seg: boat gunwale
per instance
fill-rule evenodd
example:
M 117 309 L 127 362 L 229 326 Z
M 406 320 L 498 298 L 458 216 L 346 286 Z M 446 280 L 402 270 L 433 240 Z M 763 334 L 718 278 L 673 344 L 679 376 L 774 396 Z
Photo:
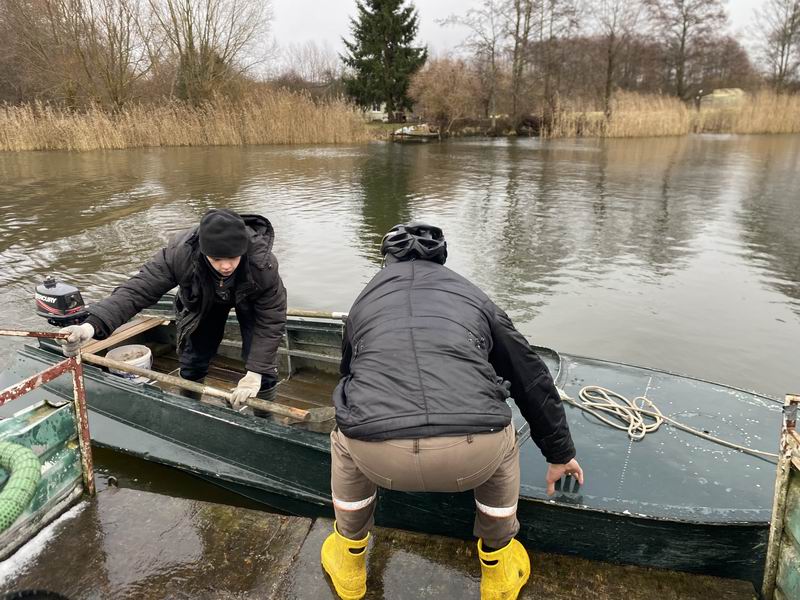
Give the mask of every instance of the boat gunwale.
M 266 420 L 255 421 L 253 417 L 230 412 L 220 407 L 198 403 L 150 384 L 144 384 L 132 391 L 132 383 L 122 378 L 116 377 L 96 366 L 87 364 L 84 374 L 97 383 L 111 386 L 121 391 L 168 403 L 180 410 L 190 410 L 202 416 L 249 429 L 259 435 L 266 435 L 282 442 L 305 447 L 329 454 L 327 434 L 295 428 L 290 425 Z M 570 510 L 576 510 L 635 520 L 701 526 L 730 527 L 736 526 L 755 527 L 765 527 L 770 519 L 756 521 L 746 520 L 724 521 L 694 520 L 683 517 L 667 517 L 614 510 L 532 496 L 521 492 L 520 501 Z M 92 410 L 127 427 L 159 437 L 168 443 L 193 452 L 211 457 L 221 462 L 232 462 L 225 457 L 147 429 L 103 410 L 92 407 Z M 319 497 L 314 490 L 280 478 L 265 477 L 269 480 L 274 479 L 281 493 L 288 493 L 298 499 L 320 504 Z M 21 350 L 34 351 L 28 354 L 32 360 L 44 360 L 52 355 L 54 349 L 25 344 Z M 199 474 L 201 470 L 181 465 L 167 459 L 163 463 Z M 246 485 L 247 481 L 231 476 L 217 475 L 220 479 Z M 244 465 L 234 462 L 235 467 L 255 473 L 260 479 L 265 478 L 263 474 Z M 547 347 L 538 347 L 555 353 L 562 360 L 566 357 Z M 770 511 L 766 509 L 734 509 L 730 512 L 746 510 Z M 327 498 L 322 503 L 327 506 L 331 504 Z M 129 451 L 143 458 L 145 454 Z M 115 447 L 102 444 L 110 449 Z M 279 493 L 275 489 L 267 491 Z
M 525 499 L 526 503 L 532 503 L 568 509 L 578 510 L 644 521 L 656 521 L 662 523 L 673 523 L 704 526 L 725 527 L 735 526 L 756 527 L 769 527 L 771 509 L 724 509 L 733 512 L 745 510 L 750 511 L 767 512 L 766 520 L 752 521 L 748 520 L 736 521 L 704 521 L 675 517 L 667 517 L 612 510 L 580 504 L 528 496 L 521 493 L 519 499 Z
M 263 435 L 320 451 L 329 452 L 326 434 L 294 428 L 290 425 L 266 420 L 255 421 L 252 416 L 238 414 L 234 416 L 232 412 L 216 406 L 182 402 L 180 396 L 150 384 L 146 384 L 136 389 L 130 389 L 130 382 L 112 376 L 96 366 L 86 364 L 89 378 L 101 384 L 110 385 L 124 393 L 132 393 L 169 403 L 180 410 L 190 410 L 203 416 L 208 417 L 253 431 L 258 435 Z M 763 401 L 781 402 L 776 399 L 764 394 L 662 369 L 560 352 L 550 347 L 530 344 L 535 351 L 549 353 L 557 362 L 558 370 L 553 376 L 555 382 L 566 377 L 566 361 L 573 360 L 662 374 L 673 378 L 699 382 L 725 390 L 740 392 Z M 519 497 L 527 503 L 558 506 L 565 509 L 588 511 L 609 515 L 659 522 L 722 526 L 734 526 L 738 525 L 760 527 L 768 520 L 750 520 L 722 521 L 694 520 L 687 517 L 648 515 L 566 502 L 557 502 L 551 499 L 523 494 Z M 303 330 L 309 325 L 316 330 L 336 334 L 343 330 L 344 322 L 339 319 L 324 317 L 288 316 L 286 322 L 300 325 Z M 167 443 L 212 457 L 222 462 L 231 462 L 226 458 L 203 450 L 183 442 L 158 434 L 99 409 L 97 412 L 126 426 L 160 437 Z M 32 356 L 35 360 L 42 360 L 56 352 L 56 347 L 47 342 L 44 346 L 40 343 L 39 347 L 27 344 L 23 347 L 33 350 L 42 357 Z M 306 498 L 311 491 L 293 483 L 280 479 L 276 482 L 286 491 L 293 488 L 299 488 L 297 498 Z M 766 509 L 733 509 L 711 509 L 726 510 L 734 513 L 742 511 L 770 511 Z M 246 466 L 234 463 L 239 468 L 249 470 Z M 243 483 L 234 479 L 226 478 L 238 483 Z M 262 475 L 257 470 L 252 473 Z
M 691 375 L 643 365 L 558 351 L 550 347 L 532 343 L 527 335 L 521 332 L 534 351 L 541 349 L 551 352 L 558 357 L 559 371 L 553 378 L 556 382 L 564 370 L 564 360 L 568 358 L 599 362 L 606 364 L 638 369 L 645 371 L 664 374 L 673 377 L 695 381 L 751 395 L 783 405 L 783 400 L 764 393 L 735 386 L 728 385 L 720 382 Z M 165 311 L 171 313 L 175 296 L 173 288 L 152 305 L 141 312 L 145 316 L 149 310 L 159 314 L 153 316 L 163 317 Z M 314 317 L 287 315 L 287 325 L 290 321 L 299 323 L 306 322 L 333 325 L 340 329 L 344 328 L 345 320 L 328 317 Z M 229 319 L 236 320 L 235 314 L 231 314 Z M 174 316 L 168 316 L 169 321 L 174 321 Z M 340 314 L 347 316 L 346 312 Z
M 299 438 L 308 438 L 302 441 L 293 436 L 292 442 L 301 441 L 301 445 L 314 449 L 328 446 L 314 443 L 327 434 L 296 428 L 267 419 L 241 414 L 235 411 L 210 404 L 204 404 L 169 391 L 149 383 L 138 384 L 112 374 L 95 365 L 84 364 L 84 374 L 94 381 L 117 388 L 121 391 L 169 403 L 182 409 L 189 410 L 220 421 L 224 421 L 263 433 L 272 434 L 272 437 L 285 437 L 284 430 L 290 430 L 294 436 L 300 434 Z M 24 354 L 26 350 L 33 350 L 29 355 L 33 360 L 40 360 L 39 355 L 50 356 L 53 352 L 48 348 L 26 344 L 18 351 Z M 67 398 L 66 394 L 56 390 L 50 386 L 46 386 L 49 391 L 61 397 Z M 142 431 L 147 430 L 125 420 L 126 425 Z M 93 407 L 92 410 L 111 418 L 108 414 Z M 170 439 L 170 441 L 182 446 L 181 442 Z M 256 427 L 249 426 L 257 423 Z
M 554 352 L 559 356 L 562 361 L 566 358 L 570 358 L 603 363 L 609 365 L 619 366 L 668 375 L 676 378 L 694 381 L 711 385 L 728 390 L 739 392 L 783 405 L 783 401 L 773 396 L 759 392 L 725 384 L 719 382 L 657 368 L 610 360 L 569 353 L 561 353 L 548 347 L 532 345 L 533 350 L 541 348 Z M 563 371 L 561 361 L 559 371 Z

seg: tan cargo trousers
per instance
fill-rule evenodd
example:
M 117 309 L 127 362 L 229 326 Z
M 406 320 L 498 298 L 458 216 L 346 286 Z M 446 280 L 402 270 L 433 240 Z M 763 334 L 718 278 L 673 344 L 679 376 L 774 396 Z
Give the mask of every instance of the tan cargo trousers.
M 519 451 L 515 445 L 515 427 L 511 424 L 499 432 L 456 436 L 390 440 L 369 442 L 349 438 L 336 429 L 331 434 L 332 475 L 330 479 L 338 531 L 349 539 L 362 539 L 373 526 L 378 487 L 409 492 L 457 492 L 473 490 L 477 510 L 474 525 L 474 535 L 483 539 L 486 546 L 500 548 L 508 544 L 520 529 L 516 514 L 520 485 Z

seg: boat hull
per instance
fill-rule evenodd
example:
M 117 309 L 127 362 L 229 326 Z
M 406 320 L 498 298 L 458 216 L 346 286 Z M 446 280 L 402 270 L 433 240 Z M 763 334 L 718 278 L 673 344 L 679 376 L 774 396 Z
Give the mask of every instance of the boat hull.
M 331 516 L 329 443 L 326 435 L 244 415 L 168 393 L 152 385 L 134 385 L 87 364 L 85 373 L 92 439 L 98 445 L 185 470 L 267 506 L 301 516 Z M 755 511 L 753 520 L 728 521 L 681 518 L 659 518 L 587 506 L 592 499 L 563 489 L 552 501 L 538 491 L 536 484 L 544 472 L 531 474 L 538 454 L 530 441 L 523 448 L 523 488 L 518 511 L 521 527 L 519 537 L 530 549 L 608 561 L 759 581 L 762 576 L 769 510 Z M 474 505 L 471 494 L 416 494 L 381 490 L 376 518 L 377 524 L 463 538 L 471 538 Z M 14 371 L 18 374 L 38 370 L 57 359 L 52 348 L 27 346 L 20 351 Z M 50 389 L 64 396 L 67 392 L 56 384 Z

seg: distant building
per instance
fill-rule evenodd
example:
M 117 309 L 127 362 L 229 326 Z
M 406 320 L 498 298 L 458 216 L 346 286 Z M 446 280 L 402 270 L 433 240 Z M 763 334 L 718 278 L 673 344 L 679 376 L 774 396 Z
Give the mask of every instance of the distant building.
M 386 105 L 385 101 L 380 103 L 374 103 L 368 107 L 362 108 L 362 113 L 365 120 L 369 122 L 379 121 L 384 123 L 393 122 L 406 122 L 407 120 L 415 118 L 412 113 L 405 111 L 395 111 L 393 120 L 390 116 L 386 109 Z
M 699 107 L 702 109 L 711 109 L 732 108 L 737 106 L 744 101 L 746 94 L 741 88 L 719 88 L 707 94 L 703 95 L 701 89 L 699 100 Z
M 364 120 L 371 122 L 374 121 L 389 122 L 389 116 L 387 111 L 385 101 L 380 103 L 374 103 L 369 107 L 363 109 Z

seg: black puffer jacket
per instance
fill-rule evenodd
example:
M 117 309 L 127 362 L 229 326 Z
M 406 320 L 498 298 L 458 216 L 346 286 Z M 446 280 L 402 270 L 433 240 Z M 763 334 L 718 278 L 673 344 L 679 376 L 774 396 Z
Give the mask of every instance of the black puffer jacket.
M 90 306 L 88 322 L 94 326 L 96 338 L 103 339 L 140 311 L 158 301 L 164 294 L 177 285 L 179 289 L 176 299 L 176 324 L 178 335 L 178 352 L 182 350 L 188 335 L 192 333 L 214 302 L 214 275 L 199 250 L 198 227 L 177 233 L 168 245 L 159 251 L 141 268 L 139 273 L 120 286 L 107 298 Z M 278 272 L 278 263 L 271 251 L 274 239 L 274 231 L 268 219 L 258 215 L 241 215 L 247 225 L 250 236 L 249 248 L 236 272 L 235 296 L 234 300 L 237 314 L 255 323 L 252 343 L 246 366 L 247 370 L 265 374 L 275 372 L 277 349 L 285 328 L 286 316 L 286 292 Z
M 511 423 L 511 413 L 497 375 L 511 382 L 511 394 L 531 428 L 532 438 L 550 463 L 566 463 L 575 453 L 563 407 L 548 369 L 507 317 L 479 288 L 446 267 L 430 261 L 416 260 L 390 264 L 380 271 L 357 298 L 348 316 L 341 367 L 342 379 L 333 394 L 338 426 L 347 437 L 370 440 L 424 437 L 495 431 Z

